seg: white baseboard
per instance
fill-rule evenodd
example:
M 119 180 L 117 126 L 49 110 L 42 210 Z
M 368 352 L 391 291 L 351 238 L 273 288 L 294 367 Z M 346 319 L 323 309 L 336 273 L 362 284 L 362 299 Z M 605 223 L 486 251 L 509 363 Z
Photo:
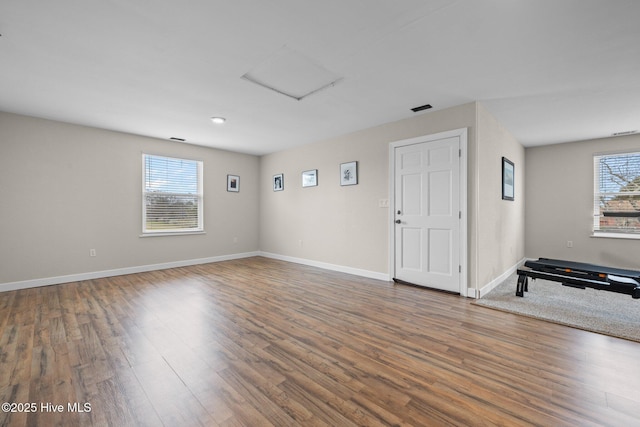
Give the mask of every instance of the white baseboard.
M 481 298 L 484 296 L 514 273 L 515 273 L 518 268 L 523 265 L 527 258 L 524 258 L 521 260 L 498 277 L 493 280 L 484 286 L 480 289 L 477 298 Z M 515 291 L 515 285 L 514 287 L 514 293 Z
M 0 283 L 0 292 L 44 286 L 123 275 L 202 264 L 259 256 L 316 267 L 328 270 L 340 272 L 383 281 L 391 281 L 389 274 L 328 263 L 260 251 L 250 252 L 203 258 L 186 260 L 155 264 L 138 266 L 52 277 L 4 283 Z M 476 293 L 476 289 L 469 288 L 467 296 L 473 298 L 481 298 L 505 280 L 512 274 L 525 262 L 526 257 L 501 275 L 484 286 Z
M 290 262 L 316 267 L 328 270 L 351 274 L 368 278 L 385 281 L 391 281 L 389 274 L 360 269 L 327 263 L 306 259 L 287 256 L 266 252 L 260 252 L 259 255 L 265 257 Z
M 0 284 L 0 292 L 31 288 L 36 287 L 53 285 L 71 282 L 138 273 L 201 264 L 259 256 L 261 252 L 249 252 L 212 257 L 186 260 L 155 264 L 91 272 L 29 280 L 4 283 Z

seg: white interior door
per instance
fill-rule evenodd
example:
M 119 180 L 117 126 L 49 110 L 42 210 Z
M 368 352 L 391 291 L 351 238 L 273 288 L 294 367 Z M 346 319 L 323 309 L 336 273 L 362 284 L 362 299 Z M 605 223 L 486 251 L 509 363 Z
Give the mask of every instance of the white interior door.
M 461 138 L 456 135 L 413 142 L 394 146 L 394 233 L 395 253 L 394 278 L 417 285 L 426 286 L 466 295 L 465 285 L 461 279 L 462 268 L 461 255 L 461 226 L 462 220 L 461 197 Z

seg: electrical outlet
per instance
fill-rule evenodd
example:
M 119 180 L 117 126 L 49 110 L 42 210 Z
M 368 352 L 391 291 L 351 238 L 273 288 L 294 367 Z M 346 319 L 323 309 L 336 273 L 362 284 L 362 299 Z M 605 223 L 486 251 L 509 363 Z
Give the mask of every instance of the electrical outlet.
M 571 240 L 567 241 L 567 248 L 573 248 L 573 241 L 569 241 Z
M 89 252 L 90 257 L 96 257 L 96 250 L 94 249 L 90 249 Z

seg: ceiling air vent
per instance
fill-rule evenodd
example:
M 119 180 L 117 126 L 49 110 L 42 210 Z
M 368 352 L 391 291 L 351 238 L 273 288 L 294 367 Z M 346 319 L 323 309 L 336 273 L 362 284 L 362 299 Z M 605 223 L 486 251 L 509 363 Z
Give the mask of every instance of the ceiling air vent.
M 182 138 L 172 137 L 169 138 L 169 139 L 174 141 L 185 142 L 186 140 Z
M 414 112 L 417 112 L 429 109 L 433 108 L 432 107 L 430 104 L 426 104 L 421 106 L 412 108 L 410 109 Z
M 612 136 L 620 136 L 629 135 L 637 133 L 637 130 L 632 130 L 628 131 L 625 131 L 613 133 Z

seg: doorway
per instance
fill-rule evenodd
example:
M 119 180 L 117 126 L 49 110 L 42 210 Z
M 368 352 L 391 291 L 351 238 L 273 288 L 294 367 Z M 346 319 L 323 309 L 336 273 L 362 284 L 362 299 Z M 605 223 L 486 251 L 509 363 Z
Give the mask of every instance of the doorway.
M 457 293 L 467 296 L 467 181 L 467 128 L 390 143 L 390 206 L 392 210 L 390 234 L 391 253 L 390 270 L 394 280 Z

